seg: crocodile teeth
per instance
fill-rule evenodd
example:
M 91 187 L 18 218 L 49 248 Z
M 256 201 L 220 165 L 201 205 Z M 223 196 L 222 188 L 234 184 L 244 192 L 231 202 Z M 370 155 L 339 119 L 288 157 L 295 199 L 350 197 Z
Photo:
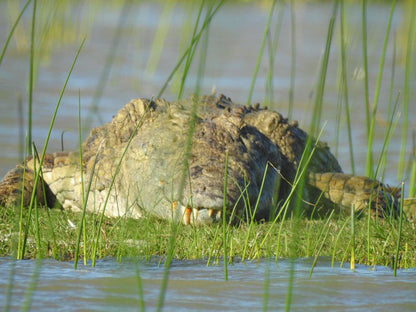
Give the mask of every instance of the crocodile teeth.
M 215 221 L 217 221 L 221 219 L 222 211 L 220 210 L 208 209 L 208 213 L 209 217 L 213 219 Z
M 193 218 L 192 222 L 195 223 L 196 223 L 196 222 L 198 219 L 198 213 L 199 213 L 198 209 L 194 208 L 193 207 L 192 213 L 193 211 Z
M 185 208 L 183 220 L 185 225 L 189 225 L 191 223 L 192 209 L 190 208 Z

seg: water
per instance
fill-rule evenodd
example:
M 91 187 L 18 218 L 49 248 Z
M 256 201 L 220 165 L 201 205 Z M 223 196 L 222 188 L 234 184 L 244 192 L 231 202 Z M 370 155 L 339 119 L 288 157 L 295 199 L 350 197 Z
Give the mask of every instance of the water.
M 73 270 L 73 263 L 44 260 L 39 264 L 35 260 L 21 261 L 0 258 L 0 268 L 2 277 L 0 281 L 0 306 L 4 306 L 7 290 L 10 285 L 8 278 L 12 269 L 13 283 L 10 300 L 12 310 L 17 310 L 31 299 L 31 311 L 79 311 L 83 310 L 96 311 L 137 311 L 139 306 L 138 282 L 136 268 L 138 268 L 143 290 L 143 299 L 146 310 L 155 310 L 159 299 L 161 281 L 164 268 L 156 263 L 139 263 L 137 267 L 135 261 L 126 261 L 119 263 L 110 259 L 99 261 L 95 268 L 80 265 L 78 270 Z M 263 308 L 264 294 L 268 288 L 268 310 L 283 310 L 288 289 L 288 278 L 291 264 L 287 261 L 271 262 L 264 260 L 257 263 L 239 263 L 229 266 L 229 281 L 224 281 L 223 265 L 207 267 L 204 261 L 181 261 L 173 262 L 170 271 L 164 306 L 166 311 L 257 311 Z M 294 268 L 294 279 L 292 297 L 292 307 L 294 311 L 414 311 L 416 307 L 416 269 L 399 270 L 396 279 L 389 268 L 359 266 L 353 271 L 336 263 L 331 269 L 330 262 L 323 258 L 318 261 L 310 279 L 309 274 L 312 264 L 312 259 L 297 259 Z M 28 296 L 31 280 L 35 286 L 32 295 Z
M 157 31 L 163 8 L 155 2 L 135 2 L 129 10 L 121 30 L 120 43 L 100 101 L 98 112 L 90 113 L 91 103 L 117 27 L 120 7 L 106 2 L 91 9 L 75 1 L 69 1 L 72 10 L 92 27 L 83 29 L 78 22 L 68 23 L 77 40 L 61 42 L 60 36 L 54 39 L 54 45 L 47 58 L 39 63 L 34 93 L 33 139 L 39 149 L 43 146 L 52 113 L 77 48 L 83 37 L 87 39 L 66 90 L 57 116 L 48 151 L 61 150 L 61 134 L 64 130 L 64 149 L 76 149 L 78 139 L 77 124 L 78 92 L 81 96 L 82 121 L 88 129 L 106 122 L 131 98 L 152 96 L 158 93 L 183 50 L 181 34 L 189 12 L 187 5 L 177 4 L 169 21 L 168 34 L 154 71 L 146 71 L 154 36 Z M 95 268 L 81 266 L 73 271 L 73 263 L 44 260 L 38 268 L 35 261 L 17 261 L 0 257 L 0 307 L 4 306 L 9 285 L 12 310 L 19 310 L 31 296 L 31 307 L 33 311 L 137 310 L 139 302 L 134 262 L 118 263 L 111 259 L 100 261 Z M 355 273 L 344 267 L 331 268 L 328 261 L 322 258 L 310 279 L 311 260 L 298 259 L 296 263 L 292 307 L 296 310 L 367 311 L 416 310 L 416 273 L 414 269 L 400 270 L 396 279 L 389 268 L 358 266 Z M 240 3 L 225 5 L 215 17 L 210 27 L 206 70 L 202 84 L 202 93 L 210 93 L 213 87 L 238 102 L 245 103 L 268 11 L 267 7 Z M 258 310 L 262 308 L 268 262 L 252 263 L 238 263 L 229 267 L 229 282 L 224 282 L 222 265 L 206 267 L 202 262 L 179 261 L 171 267 L 165 301 L 166 310 L 190 311 L 199 310 Z M 326 3 L 311 3 L 295 5 L 296 23 L 296 68 L 294 116 L 303 128 L 308 128 L 312 107 L 316 79 L 332 8 Z M 24 131 L 20 133 L 18 103 L 21 98 L 25 126 L 27 107 L 28 50 L 19 48 L 13 40 L 0 67 L 0 177 L 16 164 Z M 363 105 L 360 6 L 347 4 L 348 81 L 352 119 L 354 157 L 357 173 L 364 173 L 366 149 L 365 120 Z M 339 122 L 335 119 L 338 97 L 337 69 L 339 57 L 338 32 L 336 28 L 326 82 L 322 120 L 327 122 L 322 138 L 328 141 L 346 173 L 350 171 L 345 119 Z M 290 11 L 285 8 L 274 68 L 274 107 L 286 115 L 290 83 Z M 368 5 L 368 18 L 370 101 L 373 97 L 384 33 L 390 7 L 389 3 Z M 389 101 L 389 83 L 392 75 L 393 47 L 391 39 L 387 52 L 376 127 L 374 150 L 376 157 L 382 148 Z M 284 309 L 289 277 L 289 262 L 281 261 L 277 266 L 270 264 L 268 288 L 270 310 Z M 403 89 L 404 64 L 403 35 L 406 7 L 399 1 L 392 24 L 392 37 L 397 43 L 397 50 L 393 98 Z M 139 267 L 146 308 L 154 309 L 158 300 L 163 269 L 155 264 L 140 263 Z M 389 145 L 385 180 L 395 185 L 403 115 Z M 261 102 L 264 98 L 267 57 L 263 58 L 252 102 Z M 0 1 L 0 42 L 4 42 L 9 29 L 7 5 L 12 2 Z M 413 92 L 410 99 L 408 138 L 416 128 L 416 106 Z M 190 94 L 195 87 L 196 70 L 193 66 L 184 95 Z M 176 91 L 172 83 L 163 96 L 169 99 L 175 98 Z M 337 123 L 341 126 L 339 145 L 335 147 Z M 23 17 L 28 28 L 31 13 L 30 8 Z M 410 142 L 405 149 L 409 156 L 412 147 Z M 32 296 L 28 295 L 32 280 L 34 289 Z M 410 80 L 411 87 L 416 85 L 414 74 Z

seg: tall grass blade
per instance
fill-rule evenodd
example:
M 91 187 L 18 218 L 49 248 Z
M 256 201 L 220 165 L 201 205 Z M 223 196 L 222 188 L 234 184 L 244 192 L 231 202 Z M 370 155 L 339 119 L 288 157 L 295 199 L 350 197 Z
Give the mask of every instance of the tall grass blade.
M 407 135 L 408 127 L 408 116 L 410 97 L 412 90 L 414 90 L 414 83 L 412 87 L 410 86 L 411 80 L 411 73 L 414 72 L 414 67 L 415 63 L 414 58 L 414 42 L 416 34 L 416 1 L 411 1 L 412 5 L 411 12 L 409 19 L 410 24 L 408 30 L 407 46 L 405 66 L 404 82 L 403 95 L 403 115 L 402 128 L 401 145 L 398 166 L 398 172 L 397 176 L 398 180 L 402 180 L 404 168 L 406 148 Z
M 120 43 L 122 36 L 123 27 L 128 19 L 127 17 L 131 10 L 132 0 L 124 0 L 123 6 L 119 17 L 117 26 L 111 42 L 110 48 L 100 75 L 97 87 L 95 89 L 92 101 L 87 115 L 85 124 L 88 126 L 91 122 L 91 119 L 95 116 L 97 117 L 100 123 L 103 123 L 98 107 L 100 101 L 104 90 L 107 84 L 118 47 Z
M 351 251 L 350 264 L 350 268 L 351 270 L 355 270 L 355 246 L 356 248 L 355 239 L 355 209 L 354 204 L 351 204 L 351 236 L 352 244 Z
M 367 9 L 366 0 L 362 0 L 361 18 L 362 24 L 362 42 L 363 60 L 364 82 L 363 80 L 364 86 L 364 95 L 365 111 L 366 123 L 367 137 L 369 137 L 370 131 L 370 112 L 369 93 L 369 89 L 368 68 L 368 64 L 367 41 Z
M 104 202 L 102 207 L 103 207 L 100 213 L 100 217 L 97 230 L 95 237 L 95 241 L 92 247 L 92 265 L 94 268 L 96 261 L 96 257 L 99 243 L 100 233 L 105 214 L 106 207 L 112 191 L 117 176 L 120 170 L 122 162 L 129 148 L 131 143 L 137 132 L 139 128 L 142 124 L 146 115 L 147 115 L 150 105 L 148 105 L 145 111 L 138 121 L 127 142 L 122 153 L 114 171 Z M 91 183 L 94 172 L 92 169 L 90 180 L 90 184 Z M 97 157 L 95 157 L 95 161 L 97 161 Z M 99 150 L 97 150 L 98 155 Z M 88 196 L 89 189 L 87 194 Z M 94 165 L 95 168 L 95 162 Z
M 1 66 L 4 56 L 10 41 L 19 22 L 22 16 L 29 4 L 30 4 L 31 0 L 28 0 L 20 12 L 12 26 L 10 30 L 7 38 L 3 46 L 2 50 L 0 54 L 0 66 Z
M 190 66 L 200 38 L 196 38 L 196 35 L 198 27 L 199 22 L 205 2 L 206 1 L 202 0 L 199 8 L 196 21 L 194 27 L 192 35 L 191 46 L 192 48 L 188 50 L 185 63 L 184 70 L 182 75 L 178 93 L 177 98 L 178 99 L 180 99 L 182 95 L 185 84 L 186 78 L 189 72 Z M 209 11 L 206 16 L 207 20 L 209 16 Z M 208 23 L 207 26 L 209 25 Z
M 34 0 L 33 5 L 32 19 L 31 30 L 30 56 L 29 69 L 28 102 L 28 112 L 27 119 L 28 117 L 27 132 L 28 139 L 27 141 L 28 147 L 28 151 L 31 152 L 32 138 L 32 111 L 33 99 L 34 77 L 34 69 L 35 37 L 36 13 L 37 4 L 37 0 Z
M 271 38 L 270 32 L 267 36 L 268 50 L 269 53 L 268 66 L 266 84 L 266 93 L 264 101 L 264 105 L 267 106 L 274 103 L 273 96 L 273 77 L 274 71 L 275 55 L 277 50 L 280 34 L 280 30 L 282 23 L 284 10 L 283 9 L 283 4 L 280 0 L 279 12 L 276 24 L 273 38 Z
M 413 138 L 412 151 L 412 155 L 413 161 L 412 161 L 410 178 L 409 183 L 409 197 L 411 198 L 415 196 L 416 192 L 416 131 L 413 131 Z
M 260 66 L 261 60 L 265 45 L 267 36 L 269 32 L 271 20 L 272 20 L 273 12 L 277 2 L 277 0 L 273 0 L 269 13 L 264 31 L 262 40 L 258 54 L 252 79 L 247 98 L 246 104 L 249 105 L 251 102 L 254 89 L 255 83 Z
M 402 230 L 403 218 L 403 214 L 404 194 L 404 182 L 401 182 L 401 195 L 399 221 L 398 237 L 397 238 L 395 255 L 394 259 L 393 276 L 396 277 L 397 271 L 397 267 L 399 259 L 399 253 L 401 245 Z
M 289 97 L 288 114 L 288 118 L 291 119 L 292 117 L 294 101 L 295 80 L 296 66 L 296 16 L 294 8 L 294 2 L 296 1 L 290 1 L 290 8 L 291 16 L 290 14 L 291 28 L 291 69 L 290 80 Z
M 317 245 L 319 244 L 319 249 L 318 247 L 318 249 L 315 247 L 316 252 L 313 253 L 315 253 L 313 263 L 310 270 L 309 274 L 309 278 L 313 277 L 312 276 L 313 270 L 315 267 L 318 260 L 320 254 L 330 230 L 330 228 L 328 225 L 331 220 L 332 216 L 333 216 L 334 210 L 332 210 L 330 215 L 329 215 L 327 221 L 326 219 L 325 225 L 324 225 L 317 241 Z M 324 236 L 322 239 L 323 234 Z M 321 242 L 320 245 L 319 243 L 320 242 Z
M 351 120 L 348 95 L 347 70 L 346 58 L 347 59 L 346 53 L 346 49 L 345 29 L 344 31 L 345 25 L 345 18 L 344 1 L 340 1 L 340 18 L 341 52 L 342 74 L 342 87 L 344 98 L 345 112 L 347 127 L 348 140 L 349 146 L 350 158 L 351 174 L 355 174 L 354 158 L 352 138 L 351 124 Z
M 381 83 L 383 74 L 385 58 L 390 32 L 392 19 L 395 8 L 396 0 L 393 0 L 392 3 L 389 17 L 384 40 L 383 44 L 382 53 L 379 65 L 379 70 L 376 83 L 373 104 L 373 109 L 370 121 L 370 124 L 367 142 L 366 174 L 369 178 L 374 176 L 373 160 L 372 147 L 373 149 L 374 126 L 375 128 L 376 115 L 378 107 L 378 101 L 380 93 Z
M 86 40 L 84 39 L 78 49 L 75 57 L 69 71 L 59 96 L 49 127 L 41 155 L 39 163 L 42 164 L 44 159 L 52 130 L 57 113 L 59 107 L 65 90 L 70 77 L 81 50 Z M 40 171 L 38 170 L 35 175 L 35 178 L 31 197 L 30 202 L 28 209 L 28 215 L 27 220 L 30 222 L 32 209 L 35 201 L 37 187 L 39 180 L 40 175 Z M 28 235 L 29 227 L 29 222 L 25 228 L 23 244 L 22 246 L 21 253 L 19 256 L 20 259 L 23 259 Z
M 170 28 L 170 22 L 172 18 L 172 13 L 175 7 L 177 0 L 168 1 L 164 2 L 164 7 L 160 17 L 160 21 L 153 40 L 149 56 L 144 73 L 145 77 L 152 77 L 153 74 L 159 62 L 163 49 L 164 43 Z
M 315 137 L 320 126 L 321 115 L 322 111 L 323 99 L 326 78 L 328 66 L 328 62 L 330 53 L 332 40 L 335 21 L 336 15 L 338 8 L 338 1 L 335 2 L 332 15 L 330 19 L 328 29 L 325 48 L 320 70 L 314 104 L 314 110 L 312 115 L 310 135 Z M 305 148 L 307 151 L 310 147 L 310 140 L 309 138 Z
M 226 151 L 225 160 L 224 180 L 223 195 L 223 201 L 222 222 L 222 226 L 223 234 L 222 232 L 223 241 L 224 261 L 223 259 L 224 265 L 224 280 L 227 281 L 228 279 L 227 258 L 227 224 L 226 220 L 227 206 L 227 191 L 228 169 L 228 150 Z
M 170 74 L 163 85 L 156 97 L 156 98 L 160 98 L 166 89 L 169 83 L 177 71 L 180 67 L 182 63 L 188 55 L 188 54 L 192 49 L 195 42 L 199 40 L 201 36 L 204 31 L 209 25 L 209 24 L 219 9 L 223 4 L 226 0 L 221 0 L 217 5 L 212 11 L 201 27 L 197 34 L 191 41 L 187 49 L 178 61 Z

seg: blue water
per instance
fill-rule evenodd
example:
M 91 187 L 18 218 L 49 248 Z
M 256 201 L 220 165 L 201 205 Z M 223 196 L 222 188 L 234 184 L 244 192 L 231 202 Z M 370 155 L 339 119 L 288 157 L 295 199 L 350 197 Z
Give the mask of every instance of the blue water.
M 48 259 L 39 262 L 35 260 L 17 261 L 6 258 L 0 258 L 0 308 L 5 306 L 8 290 L 10 295 L 8 299 L 11 310 L 19 310 L 30 302 L 30 311 L 137 311 L 142 299 L 146 310 L 155 310 L 159 299 L 164 267 L 158 265 L 157 260 L 147 263 L 130 260 L 120 262 L 110 259 L 98 261 L 96 267 L 79 265 L 78 269 L 74 271 L 72 262 L 60 262 Z M 281 260 L 277 263 L 265 260 L 258 262 L 236 263 L 228 267 L 228 281 L 224 280 L 223 264 L 208 266 L 202 261 L 174 261 L 169 271 L 169 279 L 164 300 L 164 311 L 258 311 L 264 307 L 264 293 L 268 294 L 267 310 L 284 310 L 290 274 L 291 261 Z M 338 262 L 333 268 L 327 258 L 320 258 L 310 278 L 309 276 L 312 265 L 312 259 L 297 259 L 294 265 L 294 274 L 291 309 L 295 311 L 414 311 L 416 307 L 416 269 L 399 270 L 395 278 L 390 268 L 380 266 L 372 267 L 358 265 L 353 272 L 346 266 L 340 267 Z M 142 285 L 143 297 L 139 296 L 138 285 L 138 274 Z

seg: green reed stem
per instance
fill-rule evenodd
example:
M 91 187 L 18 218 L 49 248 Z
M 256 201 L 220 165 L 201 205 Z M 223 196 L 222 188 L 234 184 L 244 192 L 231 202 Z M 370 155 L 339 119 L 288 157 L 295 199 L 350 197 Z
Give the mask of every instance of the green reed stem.
M 323 58 L 321 65 L 318 81 L 314 105 L 314 109 L 311 122 L 311 128 L 310 135 L 315 136 L 318 128 L 320 127 L 320 123 L 322 110 L 324 90 L 328 66 L 328 63 L 333 34 L 333 31 L 335 22 L 336 14 L 338 7 L 338 0 L 334 4 L 333 12 L 329 22 L 328 30 L 326 40 L 325 48 Z M 309 138 L 305 148 L 306 149 L 310 148 L 310 139 Z
M 208 26 L 212 19 L 223 4 L 226 0 L 221 0 L 217 5 L 212 11 L 201 27 L 201 28 L 197 34 L 191 41 L 191 42 L 188 47 L 184 53 L 180 58 L 176 64 L 172 71 L 166 80 L 164 84 L 157 95 L 156 98 L 160 98 L 166 89 L 169 83 L 173 77 L 174 75 L 180 67 L 182 63 L 188 55 L 189 51 L 192 50 L 194 43 L 199 40 L 201 35 Z
M 252 98 L 252 94 L 254 90 L 255 83 L 260 66 L 261 60 L 265 45 L 268 33 L 269 33 L 270 25 L 273 14 L 273 12 L 277 2 L 277 0 L 273 0 L 269 13 L 264 31 L 262 40 L 259 51 L 258 53 L 254 71 L 251 84 L 249 90 L 248 96 L 247 98 L 246 105 L 250 105 Z
M 36 248 L 39 252 L 37 253 L 37 257 L 41 259 L 41 249 L 40 234 L 39 221 L 38 208 L 38 204 L 36 200 L 34 203 L 35 221 L 34 219 L 35 227 L 35 234 Z M 39 170 L 39 174 L 42 175 L 42 169 L 40 165 L 39 164 L 39 168 L 37 168 L 37 163 L 38 162 L 34 161 L 34 169 L 35 175 Z M 34 144 L 32 144 L 32 154 L 34 158 L 35 159 L 33 160 L 38 159 L 38 154 L 36 148 Z M 29 226 L 30 222 L 30 218 L 27 221 L 27 226 Z
M 412 161 L 410 178 L 409 183 L 409 192 L 408 196 L 410 197 L 414 197 L 416 193 L 416 131 L 413 131 L 413 138 L 412 151 L 412 155 L 413 161 Z
M 86 219 L 85 221 L 86 208 L 88 201 L 89 193 L 91 186 L 95 169 L 95 167 L 97 160 L 96 156 L 92 167 L 88 185 L 87 189 L 87 193 L 85 196 L 84 180 L 83 167 L 82 140 L 81 115 L 81 109 L 80 90 L 78 93 L 78 137 L 79 159 L 81 183 L 81 194 L 82 212 L 81 223 L 79 227 L 78 237 L 77 238 L 76 249 L 74 258 L 74 269 L 77 269 L 77 265 L 79 256 L 79 251 L 82 233 L 84 233 L 83 240 L 84 244 L 84 265 L 88 264 L 87 263 L 87 256 L 86 247 L 87 243 L 86 230 Z
M 322 229 L 318 239 L 315 247 L 313 264 L 312 265 L 309 274 L 309 278 L 311 278 L 314 269 L 318 260 L 320 254 L 330 230 L 330 228 L 328 225 L 333 215 L 334 211 L 335 210 L 332 210 L 325 224 Z M 321 239 L 322 235 L 324 237 Z M 319 243 L 319 249 L 318 247 L 317 249 L 318 245 Z
M 227 196 L 228 164 L 228 150 L 226 151 L 225 160 L 224 178 L 223 195 L 223 201 L 222 222 L 222 228 L 223 232 L 222 234 L 223 240 L 224 258 L 223 263 L 224 261 L 224 280 L 227 281 L 228 279 L 227 258 L 227 224 L 226 220 L 227 206 Z
M 170 24 L 175 6 L 177 1 L 175 0 L 164 2 L 164 7 L 159 20 L 160 20 L 159 25 L 155 33 L 150 51 L 149 58 L 147 62 L 144 74 L 145 77 L 151 77 L 156 69 L 162 54 L 164 43 L 170 28 Z
M 182 75 L 178 93 L 177 98 L 177 100 L 181 98 L 186 79 L 187 75 L 188 75 L 191 63 L 198 44 L 199 42 L 200 37 L 196 39 L 195 36 L 196 36 L 197 31 L 200 19 L 205 2 L 206 1 L 202 0 L 198 12 L 197 18 L 194 27 L 191 39 L 192 48 L 188 51 L 186 58 L 183 74 Z M 210 16 L 207 12 L 206 19 Z
M 42 164 L 44 159 L 52 130 L 56 117 L 58 109 L 60 105 L 63 95 L 72 72 L 81 50 L 86 40 L 84 39 L 78 49 L 75 57 L 69 71 L 64 84 L 60 93 L 49 127 L 41 155 L 39 163 Z M 36 196 L 36 192 L 39 179 L 40 175 L 40 170 L 37 170 L 35 174 L 35 178 L 34 182 L 33 189 L 28 210 L 28 221 L 27 225 L 25 229 L 23 245 L 22 246 L 21 253 L 19 256 L 20 259 L 23 259 L 24 254 L 27 241 L 28 234 L 29 228 L 29 223 L 31 216 L 32 210 Z
M 263 175 L 261 185 L 260 187 L 258 196 L 257 196 L 255 205 L 253 210 L 251 212 L 251 208 L 249 211 L 250 215 L 250 220 L 249 229 L 248 229 L 242 258 L 242 261 L 244 261 L 245 257 L 247 251 L 249 238 L 253 230 L 255 217 L 260 201 L 260 199 L 262 195 L 263 190 L 267 175 L 268 169 L 268 163 L 266 163 L 265 169 Z M 256 253 L 258 254 L 259 250 L 257 247 Z
M 346 226 L 350 220 L 347 219 L 342 226 L 338 232 L 337 236 L 336 236 L 333 248 L 331 262 L 331 267 L 335 266 L 334 265 L 335 260 L 335 256 L 337 249 L 337 245 L 340 237 L 344 230 Z
M 346 62 L 347 57 L 346 54 L 346 50 L 344 30 L 345 26 L 345 18 L 344 1 L 340 1 L 340 8 L 341 12 L 340 17 L 341 51 L 342 75 L 342 87 L 344 98 L 345 112 L 347 125 L 347 129 L 350 157 L 351 174 L 355 175 L 354 156 L 353 149 L 352 136 L 350 114 L 349 102 L 348 97 L 347 69 Z
M 28 151 L 31 152 L 32 136 L 32 110 L 33 98 L 34 76 L 34 60 L 35 46 L 34 48 L 35 42 L 35 33 L 37 0 L 34 0 L 33 5 L 32 19 L 31 34 L 30 53 L 29 74 L 28 97 L 28 123 L 27 127 L 28 127 L 27 131 L 28 141 L 27 140 L 28 147 Z
M 117 176 L 120 170 L 122 162 L 131 143 L 137 132 L 139 128 L 142 124 L 147 113 L 149 109 L 150 105 L 147 106 L 145 111 L 138 121 L 127 142 L 121 155 L 116 167 L 110 183 L 100 215 L 100 217 L 94 243 L 92 247 L 92 266 L 95 266 L 99 240 L 101 227 L 103 222 L 108 201 Z M 94 170 L 92 170 L 90 180 L 90 185 L 92 180 L 93 176 Z M 90 187 L 89 185 L 87 192 L 88 197 Z M 97 150 L 97 156 L 99 151 Z M 84 204 L 86 206 L 86 200 Z M 97 161 L 97 157 L 95 161 Z M 95 168 L 95 162 L 94 165 Z
M 290 8 L 291 16 L 290 14 L 291 28 L 291 38 L 290 36 L 291 44 L 291 69 L 290 80 L 289 97 L 288 114 L 288 118 L 291 119 L 293 111 L 294 99 L 295 82 L 296 64 L 296 16 L 294 8 L 294 2 L 296 1 L 292 0 L 294 1 L 290 1 Z
M 366 0 L 362 0 L 361 21 L 362 19 L 362 47 L 363 53 L 364 87 L 364 91 L 365 109 L 366 123 L 367 137 L 369 137 L 370 131 L 370 112 L 369 93 L 369 89 L 368 68 L 368 64 L 367 41 L 367 19 L 366 4 Z
M 6 51 L 10 41 L 19 22 L 22 16 L 29 4 L 30 4 L 31 0 L 28 0 L 20 12 L 12 26 L 12 27 L 9 32 L 8 36 L 3 46 L 2 50 L 0 54 L 0 67 L 2 62 Z
M 369 130 L 368 137 L 367 147 L 366 170 L 366 174 L 369 178 L 374 176 L 373 161 L 373 157 L 372 150 L 373 146 L 374 130 L 378 105 L 378 101 L 379 97 L 382 78 L 383 74 L 385 58 L 390 31 L 391 27 L 391 23 L 393 15 L 395 8 L 396 0 L 393 0 L 386 30 L 385 35 L 382 51 L 382 53 L 379 65 L 379 71 L 376 84 L 373 103 L 373 109 L 371 117 Z
M 110 74 L 112 66 L 114 62 L 115 56 L 120 43 L 124 29 L 123 27 L 128 20 L 127 16 L 130 13 L 131 9 L 132 0 L 124 0 L 123 6 L 120 14 L 118 20 L 117 26 L 111 42 L 110 48 L 105 60 L 104 66 L 102 68 L 97 86 L 95 89 L 88 113 L 86 117 L 85 125 L 90 125 L 92 117 L 97 117 L 100 123 L 103 123 L 100 112 L 98 109 L 99 102 L 101 99 L 104 90 L 107 84 Z
M 398 235 L 396 245 L 396 250 L 394 259 L 393 276 L 396 277 L 398 261 L 399 261 L 399 254 L 401 239 L 402 234 L 403 214 L 404 193 L 404 182 L 401 182 L 401 199 L 400 203 L 399 226 Z
M 266 84 L 266 93 L 264 101 L 265 106 L 273 104 L 273 79 L 274 69 L 275 57 L 278 45 L 280 34 L 280 30 L 283 18 L 284 11 L 282 7 L 283 4 L 281 0 L 280 5 L 279 12 L 274 32 L 273 41 L 270 37 L 272 36 L 268 32 L 267 39 L 269 56 L 268 61 L 268 66 Z
M 355 269 L 355 250 L 356 246 L 355 241 L 355 208 L 353 204 L 351 206 L 351 235 L 352 243 L 351 252 L 350 265 L 350 269 L 353 270 Z
M 28 152 L 27 151 L 27 142 L 26 140 L 24 146 L 23 174 L 21 184 L 22 182 L 21 189 L 20 211 L 19 220 L 19 230 L 17 253 L 17 259 L 22 260 L 23 258 L 22 254 L 23 242 L 22 240 L 24 236 L 24 231 L 23 227 L 24 227 L 23 223 L 24 219 L 24 212 L 26 207 L 24 207 L 25 181 L 26 177 L 27 159 Z M 26 139 L 27 140 L 27 136 Z
M 416 1 L 411 1 L 412 5 L 411 12 L 409 19 L 409 23 L 410 23 L 408 32 L 407 45 L 405 67 L 404 79 L 403 96 L 403 116 L 402 127 L 401 146 L 398 165 L 398 172 L 397 176 L 398 180 L 401 180 L 403 176 L 406 148 L 407 133 L 408 127 L 408 117 L 410 97 L 411 92 L 414 90 L 414 81 L 410 87 L 411 79 L 411 73 L 414 72 L 414 60 L 415 56 L 413 52 L 414 52 L 414 42 L 416 34 Z

